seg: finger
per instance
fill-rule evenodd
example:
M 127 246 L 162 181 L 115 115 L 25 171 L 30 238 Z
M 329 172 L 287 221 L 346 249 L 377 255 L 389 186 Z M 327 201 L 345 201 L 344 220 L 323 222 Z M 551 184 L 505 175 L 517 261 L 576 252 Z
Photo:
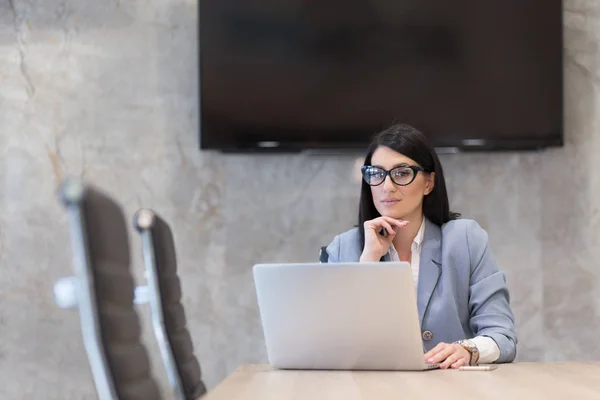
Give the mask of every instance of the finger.
M 374 229 L 378 228 L 383 226 L 385 222 L 392 225 L 395 229 L 395 231 L 400 228 L 405 227 L 408 223 L 408 221 L 398 220 L 397 219 L 385 216 L 382 216 L 365 222 L 365 227 L 370 227 Z
M 440 351 L 439 352 L 428 359 L 428 362 L 433 364 L 442 362 L 443 361 L 449 357 L 453 352 L 453 350 L 450 346 L 446 346 Z
M 434 364 L 442 363 L 444 361 L 452 354 L 451 350 L 448 349 L 444 349 L 429 359 L 429 363 Z
M 384 221 L 382 221 L 381 224 L 383 228 L 385 228 L 389 235 L 391 235 L 392 237 L 395 236 L 396 232 L 388 222 Z M 391 236 L 388 236 L 388 237 L 389 238 Z
M 452 364 L 451 368 L 456 369 L 461 368 L 459 367 L 463 366 L 467 365 L 467 361 L 466 358 L 462 357 L 459 360 Z
M 409 222 L 410 221 L 402 220 L 398 220 L 394 218 L 386 216 L 385 216 L 380 217 L 389 223 L 390 223 L 398 227 L 399 228 L 405 227 Z
M 441 369 L 446 369 L 452 365 L 460 359 L 462 359 L 461 358 L 460 354 L 456 353 L 452 353 L 446 358 L 440 366 Z
M 447 344 L 443 342 L 440 342 L 432 349 L 426 353 L 425 352 L 425 356 L 424 356 L 426 360 L 432 357 L 439 352 L 444 349 Z
M 394 235 L 395 237 L 396 232 L 392 227 L 387 221 L 383 219 L 378 218 L 373 220 L 365 222 L 365 228 L 371 230 L 375 231 L 376 233 L 380 233 L 381 229 L 385 229 L 388 233 L 390 235 Z
M 379 231 L 383 226 L 383 222 L 385 222 L 386 221 L 382 218 L 376 218 L 376 219 L 365 221 L 364 225 L 366 229 L 370 229 L 375 231 Z

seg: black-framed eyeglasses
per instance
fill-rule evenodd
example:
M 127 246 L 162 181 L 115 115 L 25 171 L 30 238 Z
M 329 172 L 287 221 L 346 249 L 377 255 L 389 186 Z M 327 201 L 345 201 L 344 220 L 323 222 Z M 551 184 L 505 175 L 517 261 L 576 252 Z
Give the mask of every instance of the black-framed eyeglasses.
M 361 170 L 364 181 L 371 186 L 377 186 L 383 183 L 388 175 L 395 184 L 401 186 L 406 186 L 413 182 L 419 171 L 424 172 L 428 172 L 425 168 L 418 166 L 407 165 L 405 166 L 399 166 L 390 170 L 386 170 L 380 167 L 374 166 L 362 166 Z

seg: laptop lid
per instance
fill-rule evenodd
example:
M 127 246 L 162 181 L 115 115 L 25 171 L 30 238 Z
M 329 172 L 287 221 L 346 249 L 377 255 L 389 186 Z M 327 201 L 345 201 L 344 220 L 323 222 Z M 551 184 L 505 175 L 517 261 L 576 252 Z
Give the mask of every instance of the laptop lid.
M 292 264 L 256 264 L 253 269 L 254 279 L 269 361 L 275 368 L 308 369 L 425 370 L 416 299 L 416 294 L 409 263 L 403 262 L 372 263 Z

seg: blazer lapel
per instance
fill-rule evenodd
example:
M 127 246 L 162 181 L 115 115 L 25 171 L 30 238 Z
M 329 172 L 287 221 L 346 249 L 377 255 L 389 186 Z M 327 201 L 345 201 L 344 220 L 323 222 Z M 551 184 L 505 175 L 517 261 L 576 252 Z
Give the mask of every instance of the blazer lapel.
M 423 318 L 431 297 L 438 283 L 441 272 L 441 240 L 442 236 L 440 227 L 425 219 L 425 229 L 423 242 L 421 252 L 419 271 L 417 298 L 418 311 L 420 323 L 423 324 Z

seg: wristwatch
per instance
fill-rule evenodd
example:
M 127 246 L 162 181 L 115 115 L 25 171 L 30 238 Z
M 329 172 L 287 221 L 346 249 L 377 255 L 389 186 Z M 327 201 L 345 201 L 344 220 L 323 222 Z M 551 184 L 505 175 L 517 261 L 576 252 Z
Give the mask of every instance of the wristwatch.
M 460 340 L 455 342 L 456 343 L 460 345 L 466 350 L 469 352 L 471 356 L 469 365 L 477 365 L 479 360 L 479 351 L 476 345 L 473 341 L 469 340 Z

